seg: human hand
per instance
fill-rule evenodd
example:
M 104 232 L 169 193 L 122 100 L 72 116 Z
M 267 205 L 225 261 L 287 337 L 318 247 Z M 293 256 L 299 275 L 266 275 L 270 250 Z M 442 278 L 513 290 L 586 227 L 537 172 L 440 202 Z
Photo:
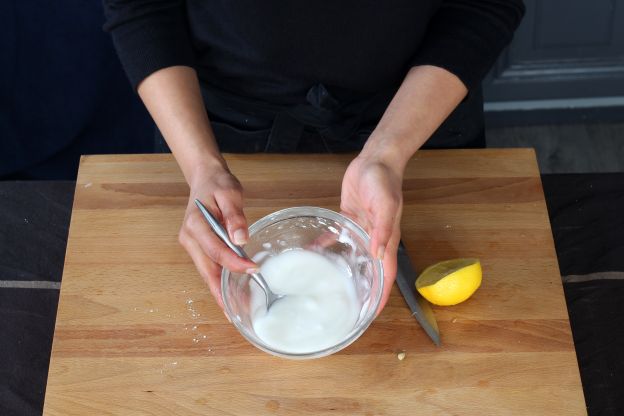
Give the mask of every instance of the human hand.
M 194 203 L 195 198 L 200 200 L 206 207 L 224 226 L 231 240 L 238 245 L 246 244 L 248 237 L 247 223 L 242 210 L 243 204 L 242 186 L 238 180 L 231 174 L 224 162 L 206 166 L 198 167 L 189 182 L 190 190 L 190 196 L 182 226 L 179 233 L 179 242 L 184 247 L 191 257 L 199 273 L 208 285 L 212 294 L 222 309 L 223 303 L 221 295 L 221 271 L 223 266 L 234 272 L 242 273 L 258 267 L 251 261 L 238 257 L 230 248 L 226 246 L 212 230 Z
M 343 178 L 341 198 L 341 211 L 364 227 L 371 237 L 370 250 L 378 259 L 383 260 L 384 272 L 384 289 L 378 313 L 382 310 L 388 299 L 397 272 L 397 251 L 400 238 L 400 223 L 403 205 L 402 192 L 402 168 L 391 165 L 373 156 L 361 155 L 351 162 Z

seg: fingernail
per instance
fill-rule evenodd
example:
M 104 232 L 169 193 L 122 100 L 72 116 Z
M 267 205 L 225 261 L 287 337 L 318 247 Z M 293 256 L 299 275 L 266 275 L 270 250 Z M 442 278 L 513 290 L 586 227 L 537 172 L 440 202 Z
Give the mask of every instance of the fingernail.
M 247 237 L 246 233 L 243 229 L 239 229 L 234 232 L 233 237 L 235 244 L 240 245 L 244 245 L 247 241 Z
M 247 275 L 248 274 L 254 274 L 259 272 L 259 268 L 250 268 L 245 271 Z
M 379 246 L 377 252 L 377 257 L 379 260 L 383 260 L 385 251 L 385 246 Z

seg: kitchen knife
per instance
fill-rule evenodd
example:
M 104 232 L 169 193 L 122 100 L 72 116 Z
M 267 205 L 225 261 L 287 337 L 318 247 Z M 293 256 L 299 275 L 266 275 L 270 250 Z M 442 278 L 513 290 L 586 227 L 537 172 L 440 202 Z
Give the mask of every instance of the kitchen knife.
M 416 272 L 412 265 L 405 247 L 401 240 L 397 254 L 397 272 L 396 281 L 399 288 L 414 317 L 432 340 L 437 347 L 441 345 L 439 330 L 432 310 L 429 304 L 415 289 Z

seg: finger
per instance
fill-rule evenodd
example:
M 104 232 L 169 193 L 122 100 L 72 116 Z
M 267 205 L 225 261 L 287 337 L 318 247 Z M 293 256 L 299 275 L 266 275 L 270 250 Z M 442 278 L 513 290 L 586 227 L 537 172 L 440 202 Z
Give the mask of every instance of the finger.
M 307 246 L 307 248 L 314 249 L 326 249 L 330 247 L 336 243 L 339 239 L 340 235 L 330 231 L 326 231 L 321 234 Z M 341 215 L 345 216 L 354 222 L 365 230 L 369 229 L 368 222 L 365 217 L 359 217 L 341 208 Z
M 306 248 L 312 250 L 321 250 L 326 249 L 330 247 L 335 244 L 338 239 L 338 235 L 330 231 L 326 231 L 321 234 L 310 243 Z
M 189 213 L 184 225 L 185 232 L 198 243 L 204 253 L 214 262 L 235 272 L 243 273 L 250 269 L 254 269 L 258 266 L 251 261 L 240 257 L 227 247 L 213 231 L 200 213 L 195 210 Z
M 372 222 L 371 243 L 371 251 L 378 259 L 383 260 L 388 244 L 394 230 L 395 224 L 400 221 L 401 210 L 398 203 L 392 202 L 388 202 L 378 206 L 373 214 Z
M 198 243 L 185 232 L 181 232 L 180 235 L 179 240 L 181 244 L 189 254 L 194 264 L 200 275 L 209 287 L 211 293 L 221 308 L 223 309 L 223 304 L 221 292 L 221 267 L 209 259 L 204 253 Z
M 366 230 L 371 230 L 371 229 L 368 217 L 371 215 L 361 209 L 356 211 L 352 210 L 345 209 L 344 205 L 341 204 L 341 214 L 347 217 L 353 221 L 361 227 Z
M 393 228 L 393 231 L 386 248 L 383 261 L 384 273 L 384 287 L 379 307 L 377 311 L 377 316 L 383 310 L 389 298 L 397 273 L 397 256 L 398 246 L 400 242 L 400 227 L 398 222 Z
M 215 195 L 215 199 L 223 218 L 224 223 L 231 240 L 238 245 L 243 245 L 247 243 L 248 237 L 248 229 L 247 222 L 242 209 L 243 203 L 242 194 L 237 191 L 227 191 L 229 192 L 219 193 Z

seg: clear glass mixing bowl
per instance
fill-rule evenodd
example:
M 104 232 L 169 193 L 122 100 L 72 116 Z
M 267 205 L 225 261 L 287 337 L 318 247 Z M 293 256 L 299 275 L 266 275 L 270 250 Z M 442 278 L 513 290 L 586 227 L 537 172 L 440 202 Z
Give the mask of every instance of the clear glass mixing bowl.
M 381 261 L 374 258 L 369 251 L 369 236 L 361 227 L 347 217 L 327 209 L 316 207 L 293 207 L 272 213 L 254 223 L 249 230 L 250 238 L 244 248 L 248 255 L 260 265 L 268 258 L 287 250 L 302 248 L 310 249 L 334 259 L 339 255 L 346 265 L 355 287 L 360 306 L 359 316 L 352 330 L 338 343 L 322 350 L 303 353 L 294 353 L 278 350 L 264 343 L 254 331 L 250 316 L 252 305 L 251 285 L 258 287 L 248 275 L 235 274 L 224 268 L 222 274 L 222 292 L 225 312 L 237 329 L 251 344 L 268 353 L 285 358 L 300 359 L 318 358 L 332 354 L 346 347 L 359 338 L 372 322 L 380 302 L 383 289 L 383 269 Z

